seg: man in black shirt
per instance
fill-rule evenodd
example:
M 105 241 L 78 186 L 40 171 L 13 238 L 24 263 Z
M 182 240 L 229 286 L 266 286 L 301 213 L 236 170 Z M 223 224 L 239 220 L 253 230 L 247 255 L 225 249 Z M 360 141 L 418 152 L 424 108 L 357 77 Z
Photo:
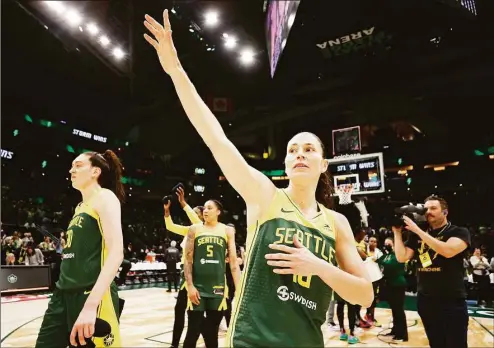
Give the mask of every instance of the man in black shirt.
M 399 262 L 406 262 L 414 257 L 418 257 L 419 263 L 417 272 L 418 280 L 418 295 L 417 300 L 418 312 L 422 320 L 431 348 L 456 347 L 467 347 L 468 314 L 466 302 L 466 291 L 464 283 L 463 253 L 471 243 L 469 231 L 465 228 L 452 225 L 447 219 L 448 207 L 446 200 L 437 196 L 431 196 L 425 199 L 426 216 L 429 227 L 427 232 L 423 231 L 414 221 L 407 217 L 403 217 L 407 229 L 412 232 L 405 246 L 400 232 L 395 232 L 395 254 Z
M 176 265 L 180 260 L 180 253 L 176 246 L 176 241 L 171 241 L 170 247 L 165 250 L 164 256 L 164 260 L 166 264 L 167 269 L 168 281 L 168 288 L 167 292 L 171 292 L 172 281 L 176 292 L 178 292 L 179 276 Z

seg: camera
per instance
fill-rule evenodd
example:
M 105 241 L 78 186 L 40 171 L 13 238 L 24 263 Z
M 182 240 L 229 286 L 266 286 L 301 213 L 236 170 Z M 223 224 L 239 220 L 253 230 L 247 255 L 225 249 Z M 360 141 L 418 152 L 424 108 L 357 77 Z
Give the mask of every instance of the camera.
M 403 216 L 407 216 L 417 224 L 421 224 L 426 222 L 425 214 L 427 210 L 423 205 L 419 204 L 413 205 L 415 204 L 411 203 L 394 209 L 395 214 L 392 219 L 392 226 L 397 227 L 404 227 L 405 225 L 403 220 Z
M 174 196 L 176 196 L 175 194 L 179 188 L 180 188 L 184 189 L 184 185 L 182 183 L 178 183 L 178 184 L 174 186 L 171 190 L 171 193 L 173 193 L 169 195 L 165 195 L 162 200 L 162 203 L 166 205 Z

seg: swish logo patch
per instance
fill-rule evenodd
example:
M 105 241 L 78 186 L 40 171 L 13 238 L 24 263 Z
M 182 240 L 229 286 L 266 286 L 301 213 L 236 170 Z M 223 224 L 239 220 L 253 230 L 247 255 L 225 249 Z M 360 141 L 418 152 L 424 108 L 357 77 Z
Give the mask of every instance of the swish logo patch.
M 294 292 L 289 290 L 287 286 L 280 286 L 277 290 L 277 295 L 280 300 L 284 302 L 291 301 L 297 302 L 298 303 L 304 306 L 309 309 L 314 310 L 316 310 L 318 304 L 314 302 L 306 299 L 302 296 L 297 294 Z
M 207 260 L 203 258 L 202 259 L 201 257 L 200 262 L 202 265 L 207 264 L 219 264 L 219 260 Z

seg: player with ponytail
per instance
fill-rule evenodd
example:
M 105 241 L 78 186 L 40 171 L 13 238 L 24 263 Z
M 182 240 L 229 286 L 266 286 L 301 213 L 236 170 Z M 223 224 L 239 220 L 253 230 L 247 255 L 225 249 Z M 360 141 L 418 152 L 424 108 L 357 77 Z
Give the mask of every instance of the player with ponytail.
M 88 152 L 79 155 L 73 162 L 70 170 L 72 186 L 82 194 L 82 200 L 77 206 L 73 217 L 66 231 L 67 241 L 62 256 L 60 276 L 44 317 L 35 347 L 61 347 L 83 345 L 90 347 L 121 347 L 118 316 L 119 308 L 118 289 L 113 280 L 123 259 L 123 241 L 121 221 L 121 204 L 125 199 L 125 193 L 121 181 L 123 169 L 121 162 L 113 151 L 107 149 L 104 153 Z

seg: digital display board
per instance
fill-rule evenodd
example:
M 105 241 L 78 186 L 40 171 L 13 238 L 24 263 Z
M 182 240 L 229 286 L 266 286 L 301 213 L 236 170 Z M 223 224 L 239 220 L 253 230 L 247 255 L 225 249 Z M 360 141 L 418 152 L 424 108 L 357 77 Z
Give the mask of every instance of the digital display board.
M 269 58 L 271 77 L 273 77 L 281 54 L 286 44 L 290 30 L 294 22 L 295 18 L 300 2 L 300 0 L 270 0 L 267 8 L 266 29 L 267 45 Z
M 362 155 L 353 155 L 345 156 L 329 159 L 329 163 L 328 170 L 331 174 L 333 179 L 333 184 L 335 188 L 347 184 L 352 184 L 354 190 L 352 194 L 370 194 L 381 193 L 385 191 L 383 157 L 382 152 Z

